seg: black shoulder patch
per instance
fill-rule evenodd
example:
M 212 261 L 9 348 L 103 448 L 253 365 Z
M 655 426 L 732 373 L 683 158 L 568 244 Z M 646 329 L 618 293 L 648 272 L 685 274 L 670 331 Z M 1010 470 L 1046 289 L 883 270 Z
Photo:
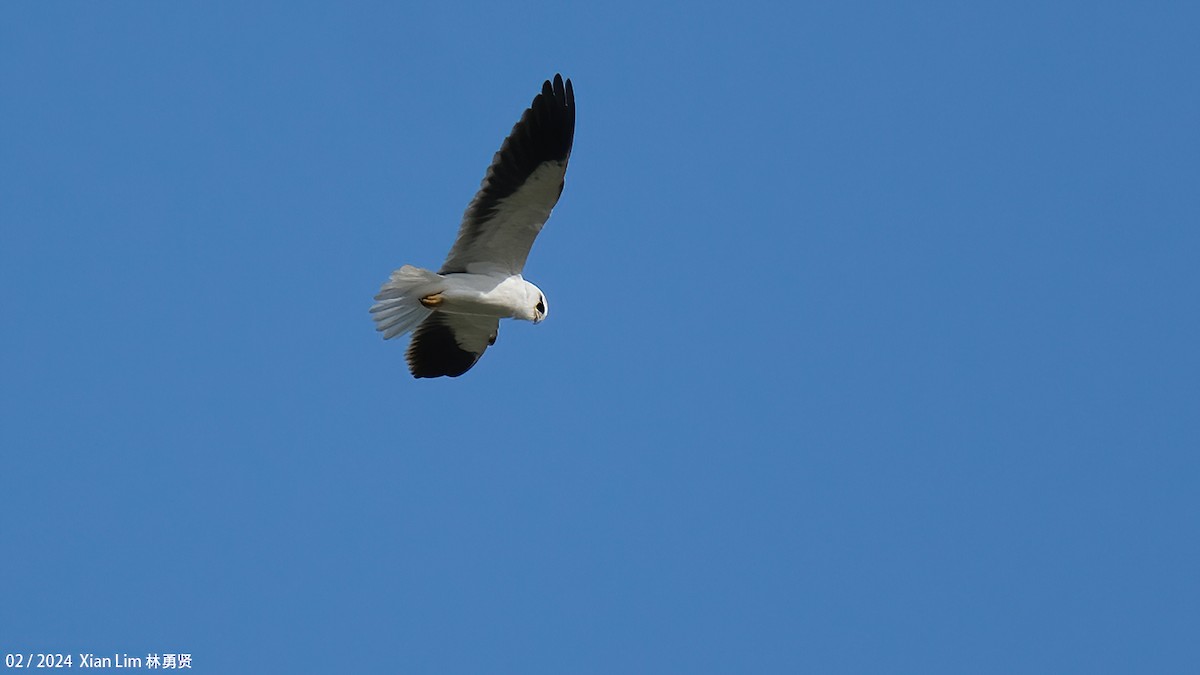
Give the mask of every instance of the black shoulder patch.
M 405 356 L 414 378 L 431 378 L 444 376 L 457 377 L 468 371 L 483 355 L 464 350 L 457 343 L 453 329 L 447 324 L 443 316 L 435 312 L 415 329 Z

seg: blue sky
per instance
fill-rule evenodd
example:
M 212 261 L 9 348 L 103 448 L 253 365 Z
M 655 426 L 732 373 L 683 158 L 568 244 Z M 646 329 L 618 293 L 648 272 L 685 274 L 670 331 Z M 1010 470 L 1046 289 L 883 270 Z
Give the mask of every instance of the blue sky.
M 846 673 L 1193 672 L 1200 659 L 1200 355 L 1200 51 L 1194 35 L 1200 13 L 1184 3 L 820 3 L 816 4 L 496 3 L 6 3 L 0 10 L 0 412 L 0 651 L 192 654 L 195 672 Z M 399 344 L 382 342 L 366 313 L 379 284 L 401 263 L 437 268 L 494 151 L 542 83 L 558 71 L 575 81 L 578 129 L 564 196 L 533 250 L 525 275 L 547 292 L 551 316 L 539 326 L 506 321 L 495 348 L 464 378 L 411 380 Z

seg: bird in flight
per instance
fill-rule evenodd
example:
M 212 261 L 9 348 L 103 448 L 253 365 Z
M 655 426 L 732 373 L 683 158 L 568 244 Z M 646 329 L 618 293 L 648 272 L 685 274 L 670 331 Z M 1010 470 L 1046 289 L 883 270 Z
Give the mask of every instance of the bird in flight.
M 472 368 L 488 347 L 496 342 L 500 318 L 515 318 L 540 323 L 547 315 L 548 306 L 543 292 L 521 274 L 533 242 L 550 215 L 562 191 L 575 128 L 575 104 L 572 83 L 556 74 L 533 100 L 496 153 L 478 191 L 465 212 L 456 240 L 438 273 L 406 264 L 391 273 L 389 280 L 384 283 L 370 312 L 385 341 L 413 331 L 405 358 L 415 378 L 458 377 Z

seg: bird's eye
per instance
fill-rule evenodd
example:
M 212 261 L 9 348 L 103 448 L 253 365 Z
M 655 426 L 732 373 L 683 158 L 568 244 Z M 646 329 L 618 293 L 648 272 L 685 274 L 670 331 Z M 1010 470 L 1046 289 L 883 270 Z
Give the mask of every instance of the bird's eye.
M 536 310 L 540 313 L 545 313 L 545 308 L 543 299 L 539 299 L 539 301 L 536 306 Z

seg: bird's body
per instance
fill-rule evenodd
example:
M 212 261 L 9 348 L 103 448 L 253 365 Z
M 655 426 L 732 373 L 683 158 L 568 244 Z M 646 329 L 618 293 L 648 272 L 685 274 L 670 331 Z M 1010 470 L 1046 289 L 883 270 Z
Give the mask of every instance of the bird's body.
M 413 331 L 413 338 L 406 355 L 413 377 L 458 376 L 470 369 L 496 339 L 500 318 L 513 318 L 539 323 L 548 314 L 544 293 L 521 275 L 531 245 L 558 201 L 573 140 L 575 114 L 572 83 L 556 75 L 553 82 L 547 81 L 494 157 L 481 187 L 464 216 L 457 239 L 439 273 L 407 265 L 395 270 L 376 296 L 371 312 L 377 328 L 386 340 Z
M 537 312 L 537 306 L 540 301 L 544 308 L 544 296 L 538 288 L 517 275 L 460 273 L 429 276 L 429 285 L 420 287 L 414 294 L 423 307 L 449 314 L 461 314 L 475 316 L 522 319 L 538 323 L 546 311 Z

